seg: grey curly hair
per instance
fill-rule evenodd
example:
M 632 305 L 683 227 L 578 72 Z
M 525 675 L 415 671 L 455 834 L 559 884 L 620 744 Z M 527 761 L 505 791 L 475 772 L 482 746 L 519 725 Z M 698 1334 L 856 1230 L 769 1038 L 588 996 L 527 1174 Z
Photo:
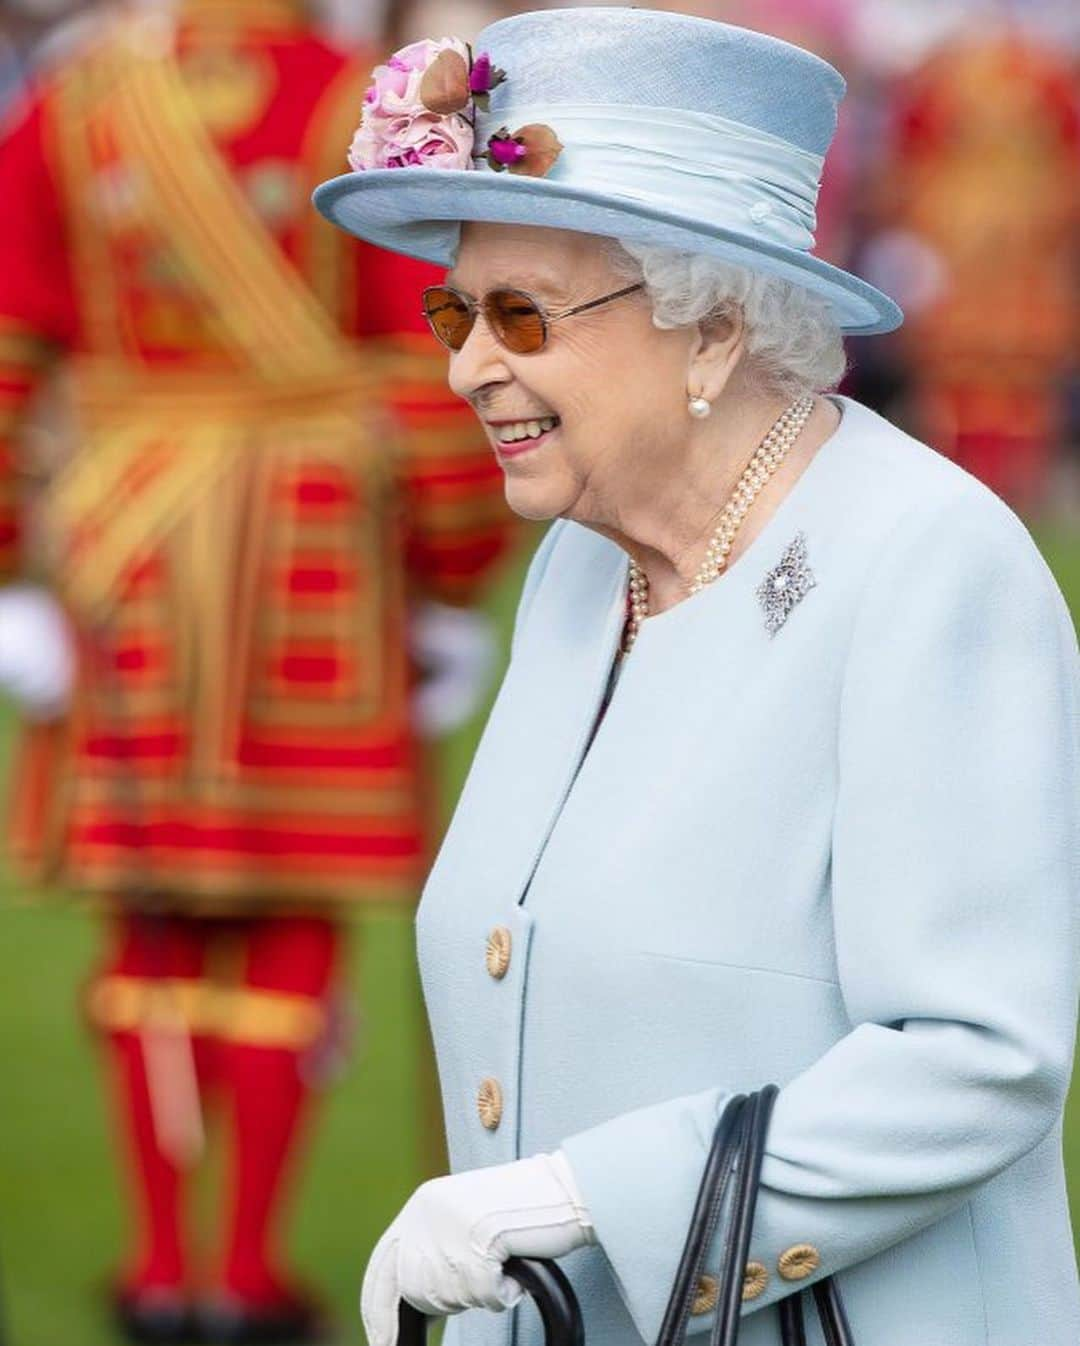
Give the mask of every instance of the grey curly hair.
M 747 373 L 758 387 L 788 398 L 836 387 L 846 370 L 846 358 L 841 333 L 825 301 L 796 284 L 708 256 L 622 240 L 610 240 L 610 259 L 617 272 L 631 281 L 644 281 L 652 305 L 654 326 L 665 329 L 681 327 L 743 311 L 747 334 Z

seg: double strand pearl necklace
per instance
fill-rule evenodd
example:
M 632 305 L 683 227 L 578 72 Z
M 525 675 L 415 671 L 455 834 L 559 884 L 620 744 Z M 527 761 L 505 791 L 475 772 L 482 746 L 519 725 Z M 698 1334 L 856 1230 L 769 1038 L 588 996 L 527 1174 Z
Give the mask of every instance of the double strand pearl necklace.
M 717 578 L 726 565 L 738 529 L 760 491 L 779 466 L 804 427 L 813 409 L 814 399 L 811 394 L 798 399 L 785 410 L 766 435 L 751 458 L 723 509 L 700 566 L 688 588 L 688 594 L 693 595 Z M 630 613 L 623 645 L 623 654 L 629 652 L 649 611 L 647 575 L 632 559 L 629 568 L 629 597 Z

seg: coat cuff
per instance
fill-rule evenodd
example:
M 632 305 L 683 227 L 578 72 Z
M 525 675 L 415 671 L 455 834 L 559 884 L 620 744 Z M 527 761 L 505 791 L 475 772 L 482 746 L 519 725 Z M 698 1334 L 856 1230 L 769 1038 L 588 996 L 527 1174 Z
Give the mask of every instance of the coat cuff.
M 717 1119 L 731 1094 L 716 1089 L 630 1112 L 564 1140 L 562 1145 L 619 1292 L 643 1341 L 656 1341 L 681 1257 Z M 706 1311 L 691 1318 L 689 1330 L 695 1332 L 710 1326 L 714 1315 Z

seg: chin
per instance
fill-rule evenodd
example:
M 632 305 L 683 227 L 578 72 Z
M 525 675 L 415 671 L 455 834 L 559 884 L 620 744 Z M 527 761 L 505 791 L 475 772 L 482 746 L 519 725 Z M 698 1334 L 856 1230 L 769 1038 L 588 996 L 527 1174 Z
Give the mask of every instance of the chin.
M 508 476 L 505 483 L 505 498 L 511 510 L 521 518 L 536 522 L 550 521 L 562 515 L 570 508 L 572 501 L 567 500 L 565 491 L 561 491 L 552 483 L 538 480 L 518 479 Z

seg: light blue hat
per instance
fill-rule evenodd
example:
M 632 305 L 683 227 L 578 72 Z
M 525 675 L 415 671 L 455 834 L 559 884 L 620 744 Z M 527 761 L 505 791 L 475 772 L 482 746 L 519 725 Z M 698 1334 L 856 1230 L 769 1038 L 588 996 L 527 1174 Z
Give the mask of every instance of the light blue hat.
M 421 167 L 374 168 L 337 177 L 316 189 L 315 204 L 327 218 L 362 240 L 449 268 L 455 261 L 462 221 L 480 221 L 549 226 L 701 253 L 782 277 L 826 298 L 845 332 L 874 333 L 892 330 L 903 320 L 897 304 L 868 283 L 812 255 L 817 195 L 825 153 L 833 136 L 845 81 L 830 64 L 795 46 L 759 33 L 705 19 L 661 11 L 599 7 L 526 12 L 488 25 L 473 45 L 507 75 L 491 92 L 488 109 L 475 108 L 477 150 L 499 129 L 541 124 L 552 128 L 564 148 L 544 177 L 494 170 L 481 158 L 472 169 Z

